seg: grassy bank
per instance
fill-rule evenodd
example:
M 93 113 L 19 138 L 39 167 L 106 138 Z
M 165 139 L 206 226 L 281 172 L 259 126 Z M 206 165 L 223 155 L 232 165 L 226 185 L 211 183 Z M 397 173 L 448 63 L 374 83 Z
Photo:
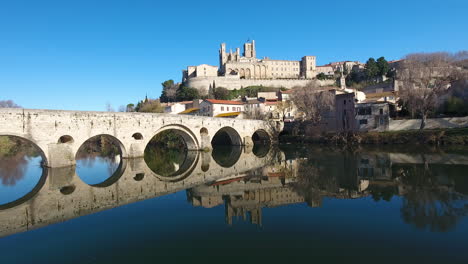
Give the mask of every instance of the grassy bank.
M 281 143 L 316 143 L 339 144 L 419 144 L 442 145 L 468 145 L 468 128 L 455 128 L 451 129 L 437 129 L 398 131 L 375 132 L 361 133 L 335 134 L 328 134 L 317 136 L 293 136 L 287 135 L 280 138 Z

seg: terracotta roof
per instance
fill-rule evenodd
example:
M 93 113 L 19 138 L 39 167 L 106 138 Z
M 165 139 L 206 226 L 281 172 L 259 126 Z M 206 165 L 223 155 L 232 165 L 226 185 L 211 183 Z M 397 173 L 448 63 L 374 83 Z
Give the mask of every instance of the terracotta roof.
M 267 102 L 264 104 L 269 105 L 276 105 L 277 103 L 277 101 L 273 102 Z
M 207 99 L 205 100 L 213 104 L 225 104 L 238 105 L 242 105 L 243 103 L 239 101 L 222 100 L 212 99 Z

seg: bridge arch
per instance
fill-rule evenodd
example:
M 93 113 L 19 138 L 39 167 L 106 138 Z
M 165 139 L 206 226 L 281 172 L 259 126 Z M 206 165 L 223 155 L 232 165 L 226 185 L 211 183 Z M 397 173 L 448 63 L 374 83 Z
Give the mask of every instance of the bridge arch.
M 126 148 L 122 142 L 121 140 L 114 136 L 109 134 L 101 133 L 103 134 L 97 134 L 90 137 L 85 140 L 83 140 L 77 144 L 75 145 L 79 146 L 76 150 L 74 154 L 75 161 L 79 151 L 81 150 L 85 143 L 89 141 L 98 137 L 102 136 L 106 137 L 110 139 L 112 143 L 116 144 L 119 148 L 120 152 L 122 158 L 127 157 L 127 152 Z
M 265 130 L 263 129 L 257 129 L 252 135 L 252 141 L 256 144 L 260 143 L 261 144 L 270 144 L 272 139 L 271 138 L 270 134 Z
M 148 145 L 152 138 L 153 138 L 162 132 L 170 130 L 172 130 L 178 135 L 182 137 L 188 150 L 199 150 L 200 145 L 196 136 L 190 129 L 182 125 L 175 124 L 171 124 L 163 127 L 156 131 L 151 138 L 147 140 L 146 145 Z
M 239 134 L 234 128 L 227 126 L 218 130 L 213 137 L 211 143 L 213 146 L 218 145 L 226 145 L 241 146 L 242 144 L 242 140 Z
M 42 159 L 42 165 L 45 167 L 47 167 L 49 163 L 48 162 L 48 157 L 45 152 L 46 148 L 41 147 L 35 140 L 18 134 L 12 133 L 0 133 L 0 137 L 3 136 L 11 137 L 15 138 L 19 138 L 25 140 L 30 143 L 36 148 L 40 155 Z
M 27 193 L 22 193 L 21 190 L 19 194 L 23 196 L 16 197 L 6 202 L 0 203 L 0 210 L 5 210 L 22 204 L 26 202 L 35 196 L 43 187 L 46 181 L 48 174 L 47 161 L 47 157 L 43 150 L 34 140 L 20 135 L 16 135 L 8 133 L 1 133 L 0 137 L 6 137 L 20 139 L 33 147 L 33 148 L 41 158 L 41 169 L 42 171 L 37 174 L 35 174 L 34 181 L 35 182 L 30 191 L 29 188 L 29 183 L 28 186 Z M 22 165 L 16 165 L 15 171 L 22 170 L 17 168 Z M 7 159 L 3 162 L 9 163 L 12 161 Z M 2 177 L 6 171 L 0 171 Z
M 110 176 L 97 182 L 93 175 L 90 175 L 86 168 L 78 166 L 75 169 L 76 173 L 81 181 L 86 184 L 93 187 L 107 187 L 112 185 L 119 180 L 125 170 L 127 165 L 127 160 L 123 158 L 126 157 L 126 149 L 122 142 L 117 138 L 108 134 L 98 134 L 87 139 L 80 144 L 74 156 L 75 160 L 82 160 L 87 164 L 89 156 L 85 154 L 92 154 L 96 157 L 100 157 L 106 160 L 112 160 L 112 163 L 107 164 Z M 86 148 L 95 145 L 87 145 L 88 141 L 92 144 L 98 142 L 92 142 L 95 140 L 103 140 L 103 138 L 108 139 L 110 142 L 104 142 L 115 146 L 118 148 L 117 152 L 111 147 L 105 150 L 101 148 L 102 149 L 96 149 L 90 153 L 86 152 Z M 118 163 L 117 168 L 113 167 Z M 99 142 L 104 145 L 103 141 Z M 100 153 L 97 155 L 94 153 Z M 90 162 L 94 162 L 91 159 Z

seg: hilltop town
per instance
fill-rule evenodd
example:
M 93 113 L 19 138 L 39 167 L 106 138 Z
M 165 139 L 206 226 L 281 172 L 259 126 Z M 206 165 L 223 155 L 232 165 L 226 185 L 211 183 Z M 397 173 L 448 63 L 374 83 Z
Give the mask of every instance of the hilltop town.
M 172 114 L 206 116 L 224 118 L 259 119 L 275 122 L 285 128 L 284 133 L 308 135 L 328 133 L 387 131 L 432 128 L 463 127 L 468 126 L 468 81 L 467 51 L 454 54 L 445 53 L 411 54 L 401 60 L 387 61 L 383 56 L 377 59 L 371 58 L 365 63 L 357 61 L 347 61 L 331 62 L 325 65 L 316 65 L 316 56 L 304 56 L 299 60 L 277 60 L 266 57 L 257 59 L 257 49 L 255 40 L 244 44 L 242 55 L 240 47 L 228 52 L 225 43 L 221 44 L 219 51 L 219 66 L 204 64 L 188 67 L 182 71 L 182 80 L 179 84 L 171 80 L 164 82 L 161 97 L 156 100 L 146 99 L 136 105 L 130 104 L 123 111 L 162 112 Z

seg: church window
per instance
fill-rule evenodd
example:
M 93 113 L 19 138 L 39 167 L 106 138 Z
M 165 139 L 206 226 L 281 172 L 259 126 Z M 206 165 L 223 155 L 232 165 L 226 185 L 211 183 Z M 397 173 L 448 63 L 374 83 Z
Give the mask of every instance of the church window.
M 229 107 L 227 107 L 227 111 L 229 111 Z
M 224 107 L 222 105 L 221 107 L 221 111 L 224 111 Z

